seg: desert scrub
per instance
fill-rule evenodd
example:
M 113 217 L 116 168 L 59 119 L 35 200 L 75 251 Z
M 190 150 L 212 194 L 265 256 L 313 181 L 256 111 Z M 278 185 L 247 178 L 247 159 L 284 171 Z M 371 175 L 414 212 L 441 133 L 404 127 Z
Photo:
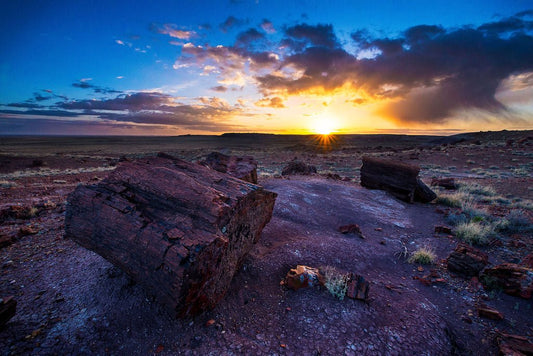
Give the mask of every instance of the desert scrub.
M 422 264 L 426 265 L 433 264 L 436 259 L 436 256 L 434 252 L 431 248 L 424 246 L 425 247 L 421 247 L 412 253 L 408 260 L 409 263 L 415 263 Z
M 488 239 L 494 232 L 494 228 L 490 225 L 486 225 L 476 221 L 460 222 L 455 228 L 455 233 L 458 238 L 471 245 L 483 245 L 488 243 Z
M 463 203 L 469 199 L 470 198 L 468 194 L 463 192 L 453 192 L 455 193 L 445 194 L 438 194 L 437 202 L 450 207 L 462 207 Z
M 343 300 L 346 294 L 348 285 L 348 274 L 339 272 L 335 268 L 327 266 L 323 269 L 324 275 L 324 285 L 331 294 L 341 300 Z
M 476 196 L 493 196 L 497 195 L 497 194 L 494 188 L 490 186 L 487 186 L 481 185 L 477 183 L 460 183 L 459 186 L 459 192 Z

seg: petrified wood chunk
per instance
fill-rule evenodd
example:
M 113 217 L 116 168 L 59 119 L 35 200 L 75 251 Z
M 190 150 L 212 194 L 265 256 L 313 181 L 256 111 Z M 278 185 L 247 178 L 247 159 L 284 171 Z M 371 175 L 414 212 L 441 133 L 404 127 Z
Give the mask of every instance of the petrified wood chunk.
M 447 266 L 450 271 L 469 277 L 478 276 L 480 271 L 488 265 L 488 255 L 471 246 L 464 244 L 459 244 L 453 252 L 449 256 L 447 259 Z
M 378 189 L 387 191 L 399 199 L 412 203 L 414 201 L 429 202 L 436 198 L 436 194 L 419 179 L 418 175 L 420 168 L 416 166 L 394 161 L 365 156 L 362 158 L 363 164 L 361 168 L 361 186 L 373 189 Z
M 257 184 L 257 161 L 255 161 L 253 157 L 249 156 L 240 157 L 234 156 L 230 156 L 217 152 L 211 152 L 205 159 L 200 161 L 200 164 L 218 171 L 252 183 Z
M 309 175 L 315 173 L 317 173 L 317 170 L 315 166 L 306 164 L 306 163 L 299 161 L 292 161 L 288 163 L 288 165 L 284 167 L 281 174 L 284 176 L 289 175 Z
M 178 316 L 189 316 L 214 307 L 227 291 L 231 280 L 245 256 L 257 241 L 263 228 L 270 220 L 277 194 L 257 186 L 193 163 L 186 162 L 160 153 L 157 157 L 124 162 L 103 181 L 93 186 L 79 186 L 69 195 L 65 221 L 66 237 L 99 254 L 128 273 L 132 278 L 145 286 L 165 304 L 171 307 Z
M 431 182 L 431 186 L 438 186 L 448 190 L 453 190 L 457 189 L 457 186 L 454 178 L 433 178 Z
M 531 299 L 533 292 L 533 269 L 528 268 L 512 263 L 504 263 L 493 267 L 485 269 L 480 276 L 480 280 L 485 288 L 490 289 L 498 289 L 502 290 L 507 294 L 520 297 L 527 299 Z

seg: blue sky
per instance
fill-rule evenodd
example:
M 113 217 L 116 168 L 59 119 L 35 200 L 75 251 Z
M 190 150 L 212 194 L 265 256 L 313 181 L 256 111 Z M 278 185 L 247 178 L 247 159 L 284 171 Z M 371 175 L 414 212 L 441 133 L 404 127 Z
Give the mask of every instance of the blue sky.
M 246 1 L 131 1 L 24 1 L 2 2 L 0 6 L 0 44 L 3 49 L 0 59 L 0 134 L 144 134 L 171 135 L 193 133 L 254 132 L 303 133 L 317 131 L 317 126 L 341 133 L 374 132 L 452 132 L 491 128 L 532 128 L 533 98 L 533 5 L 531 1 Z

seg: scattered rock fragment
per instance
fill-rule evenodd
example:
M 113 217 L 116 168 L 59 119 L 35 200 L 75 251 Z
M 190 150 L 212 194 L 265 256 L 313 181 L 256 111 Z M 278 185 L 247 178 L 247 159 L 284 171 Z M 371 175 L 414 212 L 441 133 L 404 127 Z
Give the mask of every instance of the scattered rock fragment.
M 348 273 L 347 284 L 346 297 L 353 299 L 361 300 L 365 301 L 368 299 L 368 295 L 370 286 L 369 282 L 365 280 L 365 278 L 359 275 L 352 273 Z
M 477 307 L 478 315 L 480 317 L 493 320 L 502 320 L 504 319 L 504 315 L 496 309 L 489 307 L 485 305 L 481 305 Z
M 365 156 L 362 160 L 363 164 L 361 168 L 361 185 L 367 188 L 384 190 L 390 192 L 393 196 L 410 203 L 417 201 L 426 203 L 432 201 L 438 196 L 418 178 L 420 167 L 394 161 Z
M 212 152 L 203 160 L 199 161 L 199 164 L 213 169 L 222 173 L 226 173 L 232 176 L 257 185 L 257 162 L 253 157 L 249 156 L 239 157 L 226 155 L 219 152 Z
M 339 227 L 338 230 L 341 233 L 346 235 L 347 234 L 352 234 L 357 236 L 363 239 L 365 239 L 365 238 L 358 224 L 350 224 L 348 225 L 344 225 Z
M 533 292 L 533 269 L 522 266 L 512 263 L 505 263 L 486 269 L 481 273 L 480 278 L 481 282 L 486 289 L 501 289 L 507 294 L 514 296 L 521 297 L 525 299 L 531 299 Z
M 0 232 L 0 249 L 9 246 L 15 242 L 16 241 L 16 237 L 13 235 L 9 234 L 5 234 Z
M 530 253 L 524 257 L 520 263 L 520 265 L 521 265 L 527 268 L 533 269 L 533 253 Z
M 284 281 L 284 285 L 294 290 L 297 290 L 302 288 L 318 286 L 324 284 L 323 276 L 320 273 L 318 269 L 302 265 L 297 265 L 296 269 L 291 269 L 287 274 Z
M 317 170 L 315 166 L 306 164 L 306 163 L 299 161 L 292 161 L 285 167 L 284 167 L 281 174 L 284 176 L 289 175 L 309 175 L 315 173 L 317 173 Z
M 438 234 L 446 234 L 450 235 L 452 234 L 452 230 L 450 227 L 441 225 L 436 225 L 434 228 L 434 232 Z
M 121 163 L 107 178 L 95 185 L 79 186 L 69 195 L 65 220 L 66 237 L 99 254 L 123 270 L 135 280 L 146 287 L 179 316 L 191 316 L 214 307 L 226 292 L 234 275 L 246 255 L 259 238 L 263 228 L 270 220 L 277 194 L 265 190 L 259 186 L 242 181 L 208 168 L 165 155 Z
M 441 187 L 448 190 L 453 190 L 457 189 L 457 186 L 454 178 L 433 178 L 430 185 L 432 186 L 436 186 Z
M 523 336 L 500 333 L 497 338 L 499 347 L 499 354 L 507 356 L 508 355 L 512 356 L 533 355 L 533 343 Z
M 8 297 L 0 299 L 0 328 L 1 328 L 6 325 L 9 320 L 16 314 L 16 309 L 17 303 L 15 299 L 11 296 Z
M 21 237 L 29 235 L 34 235 L 38 233 L 39 231 L 39 229 L 37 227 L 30 225 L 28 226 L 24 226 L 20 228 L 18 232 L 18 236 Z
M 449 271 L 468 277 L 478 276 L 481 270 L 487 266 L 488 262 L 488 255 L 477 249 L 469 245 L 461 243 L 456 248 L 449 256 L 447 259 L 447 266 Z

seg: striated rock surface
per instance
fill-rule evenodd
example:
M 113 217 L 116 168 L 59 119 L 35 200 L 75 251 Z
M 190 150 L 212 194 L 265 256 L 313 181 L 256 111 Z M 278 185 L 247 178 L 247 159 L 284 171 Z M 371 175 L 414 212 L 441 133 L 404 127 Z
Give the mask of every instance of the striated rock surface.
M 485 269 L 480 276 L 480 279 L 484 287 L 488 289 L 499 289 L 510 295 L 530 299 L 533 293 L 533 269 L 525 267 L 512 263 L 504 263 L 493 267 Z
M 257 185 L 257 162 L 253 157 L 249 156 L 240 157 L 234 156 L 230 156 L 217 152 L 212 152 L 203 160 L 199 162 L 202 165 L 223 173 L 226 173 L 232 176 Z
M 16 309 L 17 303 L 15 299 L 14 300 L 12 296 L 0 299 L 0 328 L 2 328 L 16 313 Z
M 471 246 L 461 243 L 456 248 L 449 256 L 447 259 L 447 266 L 450 271 L 469 277 L 478 276 L 480 271 L 488 265 L 488 255 Z
M 260 187 L 198 165 L 160 154 L 159 156 L 123 163 L 99 184 L 91 186 L 79 186 L 68 197 L 65 225 L 66 237 L 99 254 L 122 269 L 156 296 L 179 316 L 190 316 L 214 307 L 226 292 L 234 274 L 251 248 L 258 240 L 263 228 L 270 220 L 277 194 L 265 190 Z
M 362 158 L 363 164 L 361 168 L 361 185 L 367 188 L 384 190 L 389 192 L 397 198 L 410 203 L 417 201 L 426 203 L 432 201 L 438 196 L 418 178 L 420 168 L 416 166 L 394 161 L 365 156 Z
M 318 269 L 302 265 L 297 265 L 297 267 L 293 269 L 290 269 L 285 278 L 284 283 L 287 287 L 296 290 L 303 288 L 317 286 L 324 284 L 323 277 L 320 273 Z

